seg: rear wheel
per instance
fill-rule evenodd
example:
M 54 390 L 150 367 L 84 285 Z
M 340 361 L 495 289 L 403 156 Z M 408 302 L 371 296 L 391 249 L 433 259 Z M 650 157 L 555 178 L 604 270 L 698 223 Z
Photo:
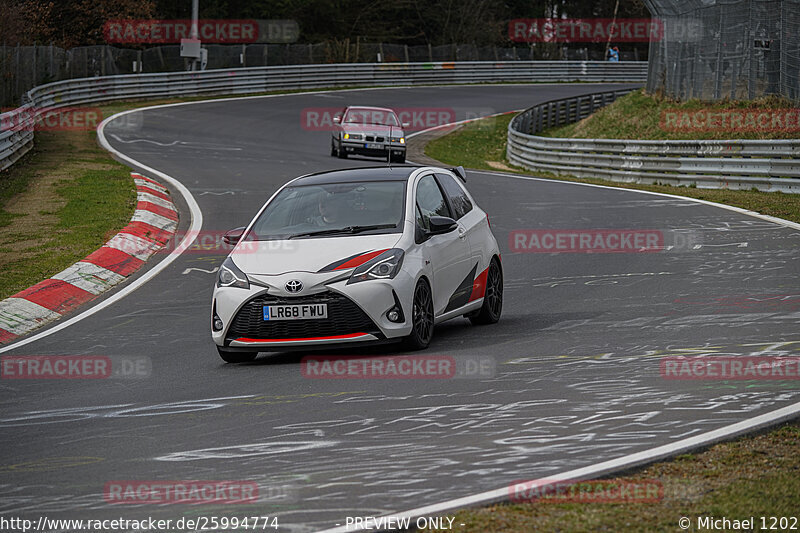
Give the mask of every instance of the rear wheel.
M 498 322 L 502 313 L 503 297 L 503 277 L 499 262 L 496 258 L 492 258 L 488 272 L 483 304 L 478 312 L 468 317 L 472 324 L 480 325 L 485 324 L 492 324 Z
M 228 363 L 241 363 L 253 361 L 257 356 L 259 352 L 249 352 L 227 351 L 217 346 L 218 354 L 223 360 Z
M 432 294 L 430 287 L 425 280 L 420 280 L 415 288 L 412 309 L 412 329 L 411 333 L 405 340 L 406 347 L 412 350 L 421 350 L 427 348 L 433 336 L 434 322 L 434 316 Z

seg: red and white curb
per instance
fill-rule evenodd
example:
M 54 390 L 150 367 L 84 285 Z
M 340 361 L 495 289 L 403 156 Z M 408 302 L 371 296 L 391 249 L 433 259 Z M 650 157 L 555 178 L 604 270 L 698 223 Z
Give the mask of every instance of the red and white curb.
M 6 343 L 58 318 L 85 303 L 122 281 L 140 268 L 149 257 L 165 246 L 175 233 L 178 225 L 178 214 L 167 189 L 157 182 L 138 173 L 131 173 L 137 192 L 137 206 L 130 223 L 101 247 L 80 261 L 51 277 L 0 302 L 0 343 Z

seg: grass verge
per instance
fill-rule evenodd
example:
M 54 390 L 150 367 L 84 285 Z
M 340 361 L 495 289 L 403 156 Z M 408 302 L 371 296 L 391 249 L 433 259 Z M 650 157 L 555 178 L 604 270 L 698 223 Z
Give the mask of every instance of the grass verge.
M 0 291 L 1 300 L 59 272 L 98 248 L 129 221 L 135 207 L 136 193 L 128 168 L 114 161 L 97 144 L 95 131 L 37 131 L 35 148 L 10 168 L 0 173 Z
M 698 518 L 707 516 L 743 520 L 755 517 L 754 531 L 761 528 L 760 517 L 797 517 L 797 496 L 800 492 L 800 428 L 795 422 L 768 433 L 715 445 L 699 453 L 682 455 L 669 462 L 657 463 L 624 477 L 625 481 L 644 482 L 652 479 L 663 487 L 663 497 L 654 503 L 548 503 L 535 500 L 529 503 L 492 505 L 488 507 L 462 510 L 455 513 L 454 524 L 466 524 L 456 529 L 462 533 L 541 531 L 587 532 L 592 531 L 654 531 L 671 532 L 679 531 L 678 520 L 688 516 L 691 524 L 687 531 L 711 530 L 699 527 Z
M 776 97 L 764 97 L 749 101 L 724 100 L 712 102 L 693 100 L 681 102 L 663 98 L 639 90 L 628 94 L 579 122 L 544 131 L 539 135 L 551 137 L 675 140 L 708 139 L 781 139 L 800 138 L 800 126 L 797 122 L 798 111 L 792 101 Z M 789 114 L 789 122 L 781 115 L 779 124 L 769 121 L 766 128 L 758 128 L 758 112 L 781 109 Z M 728 122 L 730 115 L 720 114 L 721 110 L 743 112 L 741 125 L 732 128 Z M 715 113 L 714 120 L 710 122 L 710 116 L 694 113 L 700 110 Z
M 469 123 L 449 134 L 432 141 L 425 147 L 425 154 L 447 165 L 462 165 L 468 168 L 495 171 L 499 170 L 530 175 L 531 171 L 512 166 L 506 160 L 506 137 L 508 124 L 514 115 L 502 115 Z M 675 187 L 667 185 L 647 185 L 619 183 L 598 179 L 569 178 L 546 173 L 535 173 L 536 175 L 552 179 L 671 194 L 731 205 L 800 223 L 800 196 L 775 192 L 748 191 L 717 189 L 699 189 L 691 187 Z

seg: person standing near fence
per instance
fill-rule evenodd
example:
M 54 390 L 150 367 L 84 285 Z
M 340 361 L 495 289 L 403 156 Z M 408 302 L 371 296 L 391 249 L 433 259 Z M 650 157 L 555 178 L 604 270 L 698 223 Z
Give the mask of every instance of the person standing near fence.
M 615 46 L 610 49 L 609 50 L 609 54 L 608 61 L 613 62 L 619 62 L 619 52 L 618 47 Z

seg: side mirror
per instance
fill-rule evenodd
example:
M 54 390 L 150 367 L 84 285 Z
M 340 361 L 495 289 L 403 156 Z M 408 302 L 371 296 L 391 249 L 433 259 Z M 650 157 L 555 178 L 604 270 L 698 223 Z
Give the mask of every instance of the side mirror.
M 246 227 L 240 227 L 230 230 L 223 235 L 223 242 L 230 245 L 234 245 L 238 243 L 241 239 Z
M 410 122 L 404 122 L 401 124 L 404 129 L 409 127 L 411 125 Z
M 335 124 L 339 124 L 341 121 L 341 116 L 338 115 L 333 117 L 333 121 Z
M 436 235 L 448 233 L 456 229 L 457 225 L 456 221 L 449 217 L 431 216 L 429 220 L 430 228 L 428 232 L 429 235 Z

